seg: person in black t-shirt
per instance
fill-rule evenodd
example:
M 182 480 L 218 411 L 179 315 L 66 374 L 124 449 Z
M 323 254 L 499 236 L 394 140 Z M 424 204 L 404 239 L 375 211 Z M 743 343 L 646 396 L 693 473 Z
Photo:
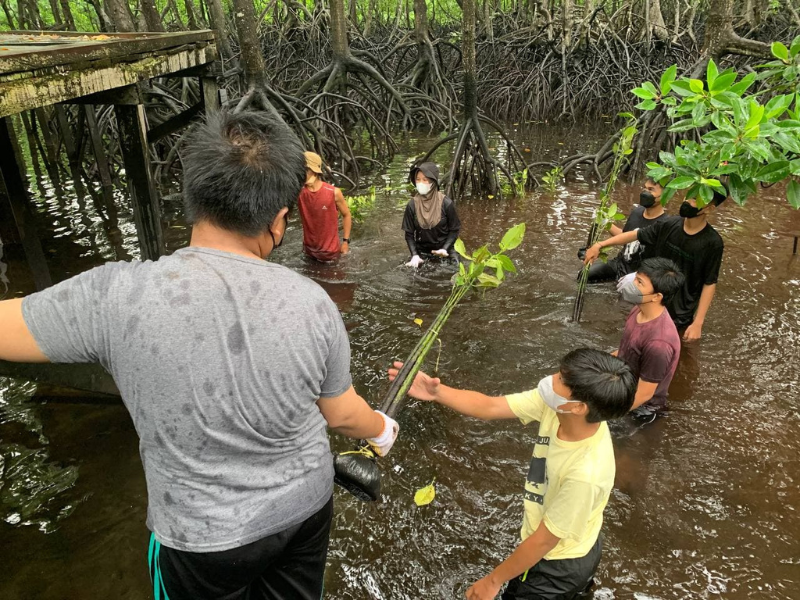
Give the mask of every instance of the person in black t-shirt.
M 409 202 L 405 210 L 402 226 L 411 257 L 406 266 L 417 268 L 424 262 L 424 258 L 455 258 L 454 244 L 458 237 L 461 226 L 453 201 L 439 190 L 439 169 L 435 163 L 428 162 L 412 167 L 409 178 L 416 189 L 416 194 Z
M 656 223 L 668 218 L 660 201 L 663 190 L 662 185 L 648 177 L 639 198 L 639 205 L 632 210 L 623 228 L 612 225 L 609 230 L 612 237 L 621 233 L 649 227 Z M 642 261 L 644 247 L 637 239 L 624 246 L 616 257 L 610 259 L 606 262 L 598 261 L 592 264 L 588 274 L 588 283 L 594 283 L 616 280 L 630 273 L 635 273 Z
M 646 246 L 645 259 L 655 256 L 672 259 L 684 275 L 686 280 L 682 290 L 676 294 L 668 309 L 677 327 L 684 330 L 682 339 L 688 342 L 700 339 L 704 322 L 714 295 L 721 265 L 724 246 L 722 239 L 715 229 L 708 223 L 708 217 L 727 197 L 727 188 L 720 192 L 716 192 L 711 202 L 699 210 L 695 199 L 685 200 L 680 207 L 680 217 L 671 217 L 648 228 L 623 233 L 598 243 L 587 250 L 585 262 L 589 263 L 597 259 L 602 247 L 627 244 L 637 239 Z

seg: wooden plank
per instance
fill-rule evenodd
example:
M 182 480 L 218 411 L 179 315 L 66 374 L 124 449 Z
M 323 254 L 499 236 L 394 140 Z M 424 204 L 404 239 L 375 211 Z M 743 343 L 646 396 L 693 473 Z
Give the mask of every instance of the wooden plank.
M 74 37 L 75 41 L 65 43 L 46 45 L 21 52 L 14 52 L 9 45 L 9 50 L 0 53 L 0 74 L 30 71 L 60 65 L 66 66 L 68 70 L 70 64 L 104 59 L 123 60 L 128 56 L 150 52 L 167 51 L 171 48 L 194 44 L 207 44 L 214 45 L 214 33 L 210 30 L 173 33 L 131 34 L 124 36 L 110 34 L 102 34 L 112 39 L 93 42 L 89 39 L 83 40 L 79 37 Z M 85 33 L 81 36 L 97 35 Z
M 193 48 L 180 51 L 173 54 L 166 54 L 149 57 L 130 63 L 120 64 L 99 69 L 91 69 L 54 74 L 20 81 L 0 82 L 0 117 L 51 104 L 63 102 L 91 94 L 129 85 L 213 61 L 217 57 L 215 45 L 202 48 Z
M 27 190 L 16 161 L 11 141 L 11 135 L 10 131 L 11 123 L 9 118 L 1 118 L 0 123 L 0 172 L 12 213 L 17 226 L 18 233 L 30 268 L 32 272 L 37 290 L 49 287 L 52 283 L 45 257 L 36 230 L 33 212 Z
M 121 150 L 122 149 L 128 187 L 133 207 L 142 260 L 157 260 L 164 252 L 163 234 L 161 229 L 160 208 L 158 197 L 149 166 L 146 116 L 143 105 L 134 106 L 116 105 L 115 110 L 118 123 Z
M 117 88 L 84 96 L 67 101 L 66 103 L 71 104 L 108 105 L 136 105 L 144 103 L 144 96 L 142 88 L 143 84 L 137 84 L 119 88 Z

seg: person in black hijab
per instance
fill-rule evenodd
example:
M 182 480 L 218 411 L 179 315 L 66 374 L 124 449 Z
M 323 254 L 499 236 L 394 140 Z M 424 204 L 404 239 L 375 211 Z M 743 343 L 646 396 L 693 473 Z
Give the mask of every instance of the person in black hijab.
M 416 193 L 406 207 L 402 226 L 411 256 L 410 261 L 405 265 L 415 268 L 419 267 L 426 258 L 437 257 L 442 258 L 455 257 L 453 246 L 459 234 L 461 224 L 453 201 L 439 190 L 439 168 L 435 163 L 425 162 L 411 168 L 409 179 L 416 189 Z

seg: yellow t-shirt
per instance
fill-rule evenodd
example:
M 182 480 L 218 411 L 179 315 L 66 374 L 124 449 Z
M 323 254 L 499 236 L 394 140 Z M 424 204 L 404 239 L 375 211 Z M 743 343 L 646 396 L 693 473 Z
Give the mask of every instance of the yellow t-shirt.
M 578 442 L 567 442 L 557 438 L 559 423 L 556 412 L 545 404 L 537 389 L 526 392 L 505 396 L 510 408 L 523 424 L 540 421 L 539 430 L 525 484 L 524 505 L 525 510 L 521 532 L 522 541 L 534 533 L 542 521 L 550 532 L 561 539 L 554 549 L 544 557 L 549 560 L 584 557 L 596 542 L 603 522 L 603 512 L 613 486 L 615 474 L 615 463 L 612 442 L 607 424 L 602 422 L 597 432 L 589 438 Z

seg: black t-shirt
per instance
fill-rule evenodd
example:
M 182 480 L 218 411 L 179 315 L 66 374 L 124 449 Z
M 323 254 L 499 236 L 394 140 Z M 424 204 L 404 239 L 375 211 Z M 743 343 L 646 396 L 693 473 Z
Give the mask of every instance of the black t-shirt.
M 618 258 L 618 276 L 620 277 L 636 271 L 640 265 L 643 258 L 645 248 L 643 244 L 637 240 L 625 245 L 619 253 Z M 653 219 L 649 219 L 644 216 L 645 212 L 645 208 L 641 206 L 636 206 L 632 211 L 625 224 L 623 232 L 647 228 L 659 222 L 671 218 L 665 212 Z
M 638 239 L 646 248 L 643 258 L 662 257 L 674 261 L 687 280 L 683 289 L 678 292 L 668 309 L 677 327 L 683 327 L 692 323 L 699 301 L 703 286 L 717 283 L 724 247 L 723 240 L 713 227 L 707 224 L 701 231 L 693 235 L 688 234 L 683 230 L 684 219 L 676 216 L 671 217 L 645 229 L 638 229 Z
M 457 238 L 461 227 L 460 221 L 455 208 L 455 204 L 449 197 L 445 197 L 442 206 L 442 216 L 438 224 L 430 229 L 423 229 L 417 221 L 414 199 L 410 200 L 405 210 L 402 227 L 406 234 L 406 239 L 413 255 L 412 243 L 416 248 L 417 252 L 428 253 L 440 249 L 450 249 Z

